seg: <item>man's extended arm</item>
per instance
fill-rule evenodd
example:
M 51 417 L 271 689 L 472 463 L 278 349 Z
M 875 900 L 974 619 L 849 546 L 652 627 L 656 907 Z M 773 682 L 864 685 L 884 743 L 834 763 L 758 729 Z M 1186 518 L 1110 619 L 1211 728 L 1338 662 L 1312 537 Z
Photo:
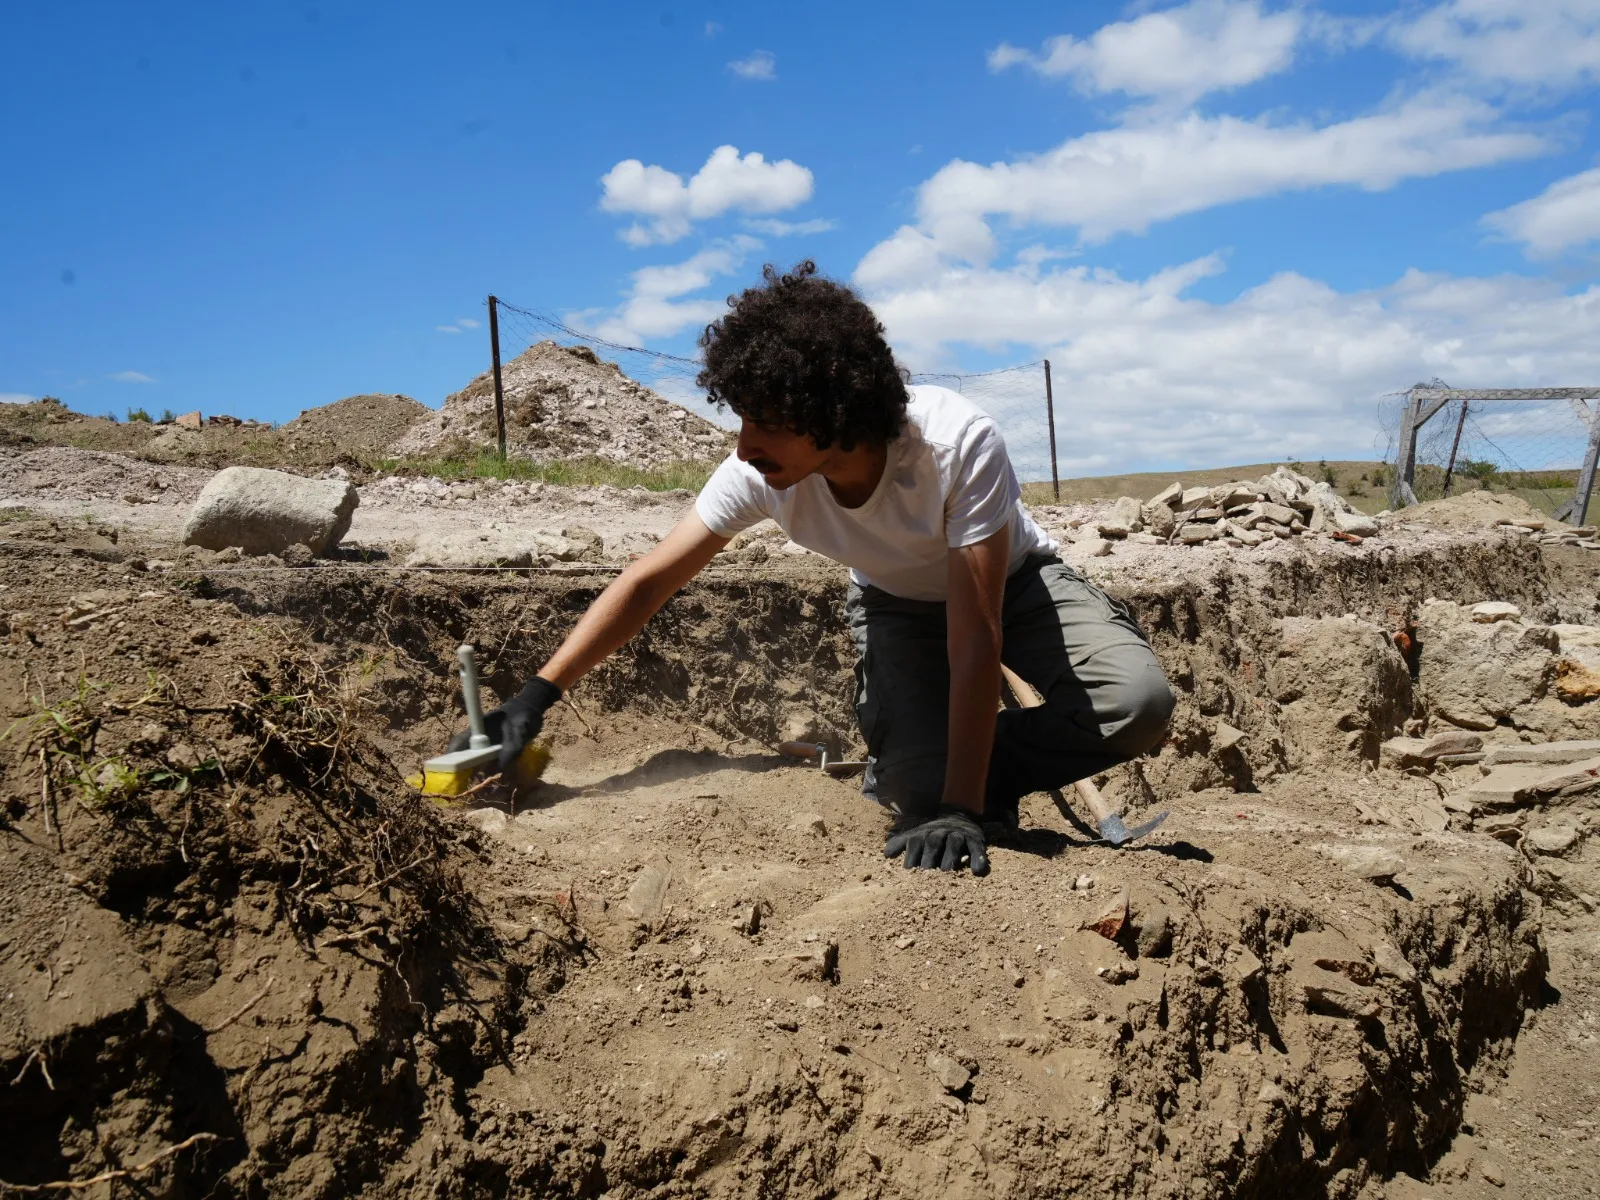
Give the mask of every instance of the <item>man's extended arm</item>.
M 1002 605 L 1010 549 L 1008 528 L 1004 527 L 979 543 L 948 550 L 947 642 L 950 671 L 948 747 L 943 805 L 982 814 L 1001 681 Z
M 564 692 L 601 661 L 636 635 L 667 600 L 690 580 L 731 540 L 712 532 L 692 509 L 652 551 L 627 567 L 592 604 L 538 675 Z

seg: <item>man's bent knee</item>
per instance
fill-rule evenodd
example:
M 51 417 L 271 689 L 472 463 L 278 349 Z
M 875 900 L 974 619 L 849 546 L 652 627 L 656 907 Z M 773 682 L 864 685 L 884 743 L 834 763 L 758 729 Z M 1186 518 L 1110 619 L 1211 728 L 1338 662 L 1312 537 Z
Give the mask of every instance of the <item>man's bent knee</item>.
M 1177 700 L 1152 654 L 1143 667 L 1115 686 L 1110 706 L 1112 719 L 1104 723 L 1106 747 L 1123 762 L 1132 759 L 1156 746 L 1166 734 Z

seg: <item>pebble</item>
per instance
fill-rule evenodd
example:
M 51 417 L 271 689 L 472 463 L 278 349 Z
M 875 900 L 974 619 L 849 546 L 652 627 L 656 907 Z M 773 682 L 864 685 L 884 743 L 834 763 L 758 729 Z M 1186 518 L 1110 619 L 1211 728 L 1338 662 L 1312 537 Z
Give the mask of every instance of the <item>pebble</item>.
M 943 1088 L 948 1092 L 953 1094 L 965 1088 L 971 1079 L 971 1072 L 953 1057 L 938 1051 L 929 1052 L 925 1061 L 928 1069 Z
M 895 940 L 894 944 L 896 949 L 902 950 L 906 950 L 915 946 L 916 942 L 915 938 L 907 936 L 903 936 Z

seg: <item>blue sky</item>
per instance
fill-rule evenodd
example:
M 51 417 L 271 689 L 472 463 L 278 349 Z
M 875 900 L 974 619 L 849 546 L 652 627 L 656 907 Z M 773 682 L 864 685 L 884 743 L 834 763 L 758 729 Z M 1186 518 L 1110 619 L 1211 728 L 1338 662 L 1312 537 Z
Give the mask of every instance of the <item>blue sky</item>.
M 1056 368 L 1067 470 L 1372 453 L 1379 395 L 1436 374 L 1461 387 L 1600 382 L 1600 145 L 1593 118 L 1600 73 L 1600 0 L 1443 0 L 1439 3 L 1282 5 L 1198 0 L 1184 5 L 484 5 L 458 10 L 412 4 L 32 5 L 12 12 L 1 48 L 0 393 L 10 400 L 54 393 L 84 412 L 197 408 L 277 420 L 356 391 L 397 391 L 435 405 L 485 365 L 484 299 L 489 291 L 622 339 L 681 352 L 729 292 L 802 255 L 862 288 L 913 370 L 977 369 L 1049 356 Z

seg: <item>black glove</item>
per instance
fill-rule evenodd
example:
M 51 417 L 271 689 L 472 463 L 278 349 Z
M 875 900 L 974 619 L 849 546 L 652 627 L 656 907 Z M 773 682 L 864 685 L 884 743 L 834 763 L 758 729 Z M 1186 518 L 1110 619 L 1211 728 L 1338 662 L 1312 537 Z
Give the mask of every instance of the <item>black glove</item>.
M 502 774 L 510 773 L 526 746 L 541 733 L 545 712 L 562 698 L 560 688 L 536 675 L 520 692 L 500 707 L 484 714 L 485 731 L 491 744 L 500 744 L 498 768 Z M 452 752 L 469 748 L 470 729 L 457 733 L 446 749 Z
M 983 829 L 970 813 L 955 808 L 942 808 L 936 815 L 920 824 L 892 833 L 887 840 L 884 852 L 890 859 L 904 852 L 906 869 L 928 868 L 954 872 L 964 854 L 968 858 L 971 872 L 975 877 L 988 873 L 987 844 Z

